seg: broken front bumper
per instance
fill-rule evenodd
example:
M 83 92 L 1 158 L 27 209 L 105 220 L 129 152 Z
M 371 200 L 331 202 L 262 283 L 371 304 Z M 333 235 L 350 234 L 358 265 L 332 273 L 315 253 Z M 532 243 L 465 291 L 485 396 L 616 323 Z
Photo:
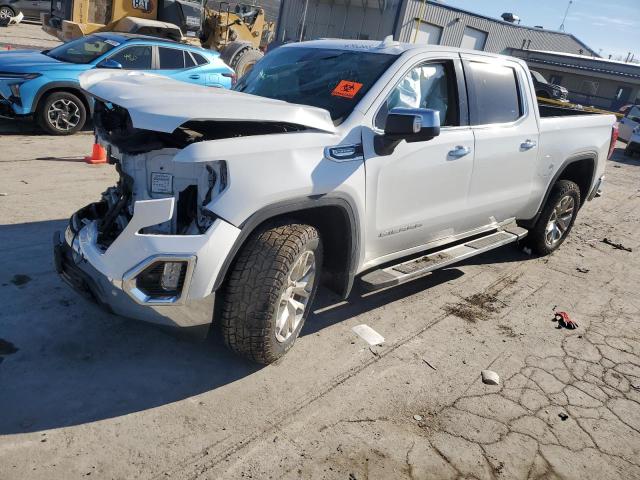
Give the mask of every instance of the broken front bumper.
M 56 269 L 63 280 L 84 296 L 104 307 L 112 313 L 165 326 L 189 328 L 207 325 L 212 322 L 214 298 L 213 285 L 221 268 L 239 233 L 237 228 L 219 219 L 202 235 L 148 235 L 137 233 L 145 226 L 165 221 L 173 215 L 173 198 L 136 202 L 134 215 L 128 225 L 111 245 L 104 251 L 97 243 L 97 228 L 95 220 L 76 232 L 69 226 L 63 235 L 58 231 L 54 236 L 54 257 Z M 136 284 L 136 276 L 151 265 L 168 258 L 174 260 L 179 259 L 188 263 L 181 293 L 175 298 L 158 299 L 142 295 Z

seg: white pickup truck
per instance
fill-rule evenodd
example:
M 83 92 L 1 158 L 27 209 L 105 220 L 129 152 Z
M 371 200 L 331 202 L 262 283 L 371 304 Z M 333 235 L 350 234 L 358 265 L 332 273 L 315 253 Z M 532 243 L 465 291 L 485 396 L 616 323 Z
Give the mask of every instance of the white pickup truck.
M 602 188 L 606 160 L 613 150 L 614 117 L 538 106 L 526 63 L 514 58 L 460 49 L 384 42 L 323 40 L 283 46 L 269 53 L 230 91 L 209 89 L 136 72 L 94 72 L 84 75 L 80 83 L 96 100 L 96 133 L 121 177 L 117 185 L 106 190 L 100 200 L 74 213 L 65 232 L 54 236 L 56 268 L 64 280 L 116 314 L 164 325 L 198 329 L 218 323 L 227 346 L 256 362 L 269 363 L 283 355 L 295 342 L 321 283 L 347 297 L 356 278 L 370 289 L 396 285 L 461 260 L 518 240 L 527 241 L 536 254 L 547 254 L 558 248 L 570 231 L 579 209 Z

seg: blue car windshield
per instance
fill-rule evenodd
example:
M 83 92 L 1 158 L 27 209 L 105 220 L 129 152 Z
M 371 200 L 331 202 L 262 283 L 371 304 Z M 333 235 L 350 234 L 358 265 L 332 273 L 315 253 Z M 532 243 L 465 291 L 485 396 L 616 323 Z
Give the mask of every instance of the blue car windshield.
M 61 61 L 79 64 L 87 64 L 119 45 L 119 42 L 97 36 L 88 36 L 66 43 L 47 52 L 48 56 Z
M 339 124 L 349 115 L 360 100 L 380 77 L 397 58 L 396 55 L 358 51 L 305 47 L 281 47 L 269 53 L 241 78 L 234 90 L 265 97 L 322 108 L 328 110 L 335 124 Z

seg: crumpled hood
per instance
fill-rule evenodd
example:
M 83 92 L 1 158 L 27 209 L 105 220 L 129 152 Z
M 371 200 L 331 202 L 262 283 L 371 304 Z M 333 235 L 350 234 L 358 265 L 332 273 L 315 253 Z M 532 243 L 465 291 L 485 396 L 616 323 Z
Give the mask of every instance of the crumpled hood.
M 84 73 L 79 77 L 81 87 L 96 98 L 112 103 L 126 109 L 131 117 L 133 127 L 137 128 L 170 133 L 186 122 L 192 120 L 285 122 L 333 133 L 335 128 L 328 111 L 319 108 L 285 102 L 223 89 L 195 85 L 144 72 L 130 72 L 106 70 L 97 70 Z

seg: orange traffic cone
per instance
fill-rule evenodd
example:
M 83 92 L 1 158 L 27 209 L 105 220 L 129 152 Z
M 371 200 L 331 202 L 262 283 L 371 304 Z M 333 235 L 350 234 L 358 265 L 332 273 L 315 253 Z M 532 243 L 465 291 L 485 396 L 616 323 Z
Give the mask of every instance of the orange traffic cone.
M 84 160 L 89 164 L 100 164 L 107 163 L 106 152 L 103 146 L 99 144 L 96 137 L 93 145 L 92 152 L 91 156 L 86 156 Z

